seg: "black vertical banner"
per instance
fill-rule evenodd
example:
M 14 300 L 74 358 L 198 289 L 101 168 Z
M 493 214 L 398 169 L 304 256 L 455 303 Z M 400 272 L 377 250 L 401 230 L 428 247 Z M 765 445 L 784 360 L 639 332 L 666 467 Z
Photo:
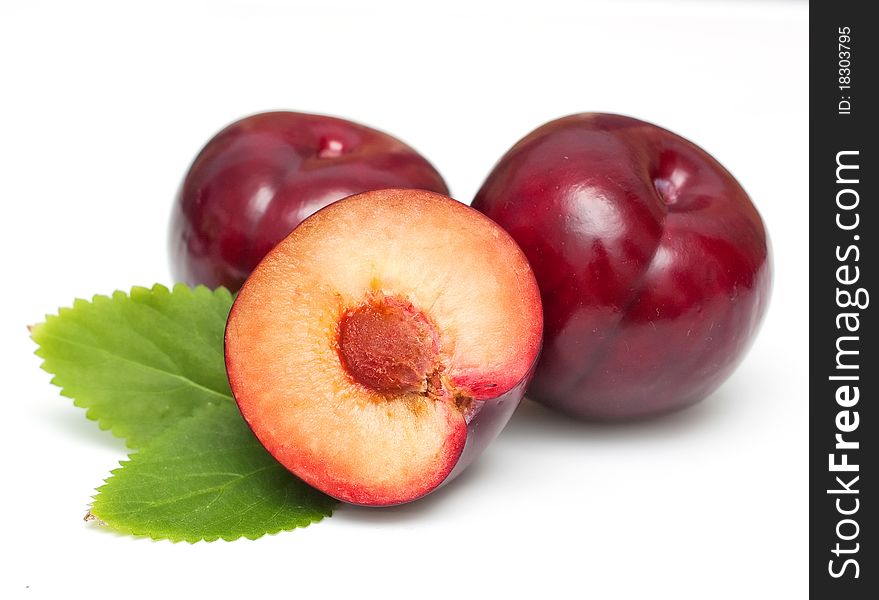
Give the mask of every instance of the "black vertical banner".
M 875 466 L 879 450 L 879 412 L 874 405 L 879 401 L 879 363 L 877 359 L 879 294 L 876 284 L 879 267 L 879 185 L 879 162 L 877 158 L 879 132 L 874 115 L 879 108 L 874 78 L 879 77 L 879 61 L 876 53 L 879 24 L 866 13 L 874 9 L 873 2 L 837 1 L 812 1 L 810 8 L 810 410 L 810 591 L 813 598 L 854 599 L 879 597 L 879 535 L 875 532 L 879 478 Z

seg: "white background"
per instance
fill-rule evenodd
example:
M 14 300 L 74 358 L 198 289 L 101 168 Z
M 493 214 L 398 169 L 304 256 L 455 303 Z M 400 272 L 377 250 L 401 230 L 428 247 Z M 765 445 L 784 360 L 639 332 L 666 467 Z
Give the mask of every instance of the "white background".
M 807 526 L 807 4 L 789 2 L 567 3 L 438 3 L 430 10 L 415 2 L 203 2 L 173 5 L 5 0 L 0 9 L 0 220 L 4 286 L 0 302 L 0 368 L 2 372 L 2 598 L 272 597 L 445 598 L 798 598 L 806 596 Z M 548 119 L 579 111 L 616 111 L 662 124 L 708 149 L 738 177 L 763 213 L 773 240 L 776 270 L 774 296 L 762 333 L 742 366 L 720 390 L 699 406 L 657 422 L 613 427 L 575 423 L 528 401 L 501 436 L 464 477 L 423 501 L 392 509 L 341 508 L 325 523 L 253 541 L 177 544 L 121 536 L 81 521 L 94 489 L 125 454 L 123 443 L 99 430 L 50 385 L 24 327 L 78 297 L 170 280 L 166 247 L 167 223 L 175 188 L 195 153 L 224 124 L 246 114 L 275 107 L 340 115 L 386 130 L 415 146 L 442 171 L 456 198 L 468 202 L 495 161 L 516 140 Z

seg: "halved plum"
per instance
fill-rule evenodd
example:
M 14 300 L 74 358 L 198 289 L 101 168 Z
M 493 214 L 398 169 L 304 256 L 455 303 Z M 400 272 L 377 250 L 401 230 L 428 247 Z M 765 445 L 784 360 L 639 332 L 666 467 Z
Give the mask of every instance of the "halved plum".
M 225 356 L 230 383 L 241 412 L 262 444 L 280 463 L 309 484 L 343 501 L 366 505 L 391 505 L 418 499 L 461 472 L 502 429 L 522 397 L 539 353 L 542 331 L 540 295 L 529 262 L 511 237 L 484 215 L 448 197 L 426 191 L 395 189 L 369 192 L 345 198 L 308 218 L 266 256 L 243 286 L 233 306 L 226 329 Z

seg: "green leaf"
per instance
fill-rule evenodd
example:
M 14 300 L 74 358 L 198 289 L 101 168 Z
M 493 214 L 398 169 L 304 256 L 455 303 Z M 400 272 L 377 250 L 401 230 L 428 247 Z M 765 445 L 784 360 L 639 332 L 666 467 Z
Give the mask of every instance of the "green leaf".
M 207 405 L 154 439 L 124 462 L 99 489 L 90 514 L 120 532 L 176 541 L 231 540 L 243 537 L 254 539 L 263 535 L 305 526 L 331 515 L 335 500 L 309 487 L 290 473 L 267 453 L 254 436 L 232 402 L 216 405 Z
M 44 359 L 43 368 L 54 375 L 53 383 L 61 387 L 63 395 L 74 398 L 74 405 L 87 409 L 87 416 L 126 441 L 130 447 L 139 447 L 206 404 L 231 403 L 231 394 L 226 376 L 223 357 L 223 337 L 225 324 L 232 302 L 232 296 L 226 289 L 210 290 L 202 286 L 193 289 L 181 284 L 170 290 L 160 284 L 150 288 L 134 287 L 129 295 L 118 291 L 110 297 L 96 295 L 92 301 L 76 300 L 73 307 L 63 309 L 32 329 L 32 336 L 39 346 L 36 354 Z

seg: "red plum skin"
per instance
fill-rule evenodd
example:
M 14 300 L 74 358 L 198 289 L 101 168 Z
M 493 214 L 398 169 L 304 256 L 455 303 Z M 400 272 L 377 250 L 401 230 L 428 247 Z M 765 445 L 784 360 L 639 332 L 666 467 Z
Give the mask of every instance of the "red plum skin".
M 766 310 L 771 288 L 771 251 L 764 223 L 742 186 L 718 161 L 694 144 L 660 127 L 624 116 L 601 114 L 576 114 L 545 124 L 517 143 L 499 161 L 476 196 L 472 205 L 502 226 L 518 242 L 532 265 L 542 296 L 545 326 L 543 351 L 527 396 L 578 418 L 593 420 L 620 420 L 644 418 L 689 406 L 705 398 L 733 372 L 750 346 Z
M 382 188 L 419 188 L 448 195 L 448 188 L 440 175 L 428 161 L 404 143 L 380 131 L 348 121 L 326 116 L 280 111 L 256 114 L 229 125 L 208 142 L 195 159 L 179 189 L 171 220 L 170 251 L 174 280 L 211 287 L 224 286 L 235 292 L 263 257 L 304 219 L 330 203 L 353 194 Z

